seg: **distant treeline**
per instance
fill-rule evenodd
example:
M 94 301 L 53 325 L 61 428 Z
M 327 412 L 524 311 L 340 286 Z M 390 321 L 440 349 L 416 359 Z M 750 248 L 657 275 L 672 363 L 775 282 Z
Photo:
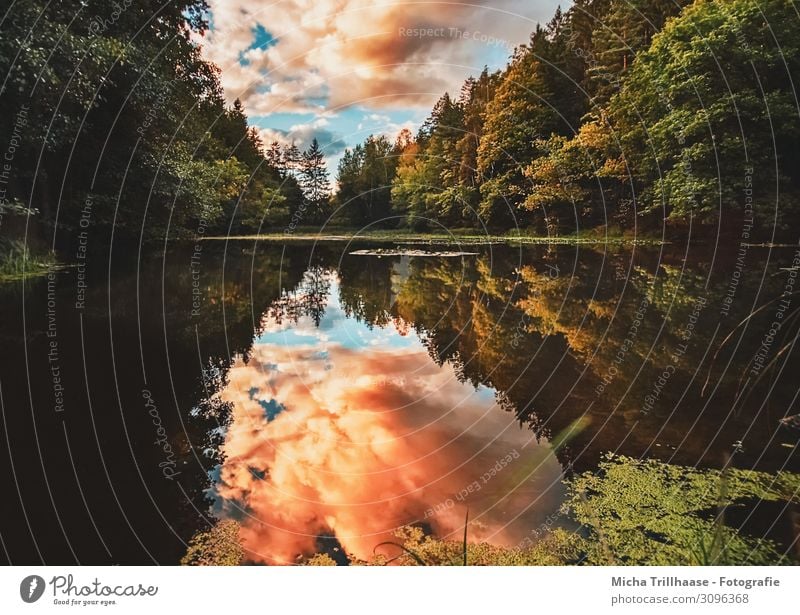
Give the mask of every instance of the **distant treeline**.
M 356 225 L 386 218 L 416 228 L 530 228 L 539 233 L 562 234 L 602 225 L 624 230 L 657 230 L 666 222 L 674 233 L 722 230 L 744 238 L 785 234 L 797 220 L 800 183 L 800 112 L 795 85 L 800 75 L 800 15 L 793 0 L 577 0 L 565 13 L 559 9 L 549 24 L 534 31 L 528 44 L 518 48 L 505 70 L 468 79 L 456 98 L 444 93 L 415 137 L 406 132 L 395 144 L 376 136 L 345 154 L 338 169 L 340 217 Z

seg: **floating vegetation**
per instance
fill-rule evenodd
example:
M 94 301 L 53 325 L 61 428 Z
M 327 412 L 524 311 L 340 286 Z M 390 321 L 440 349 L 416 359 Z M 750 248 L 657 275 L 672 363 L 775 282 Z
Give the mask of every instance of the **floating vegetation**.
M 478 255 L 478 252 L 454 251 L 432 251 L 416 249 L 366 249 L 353 251 L 349 253 L 350 255 L 373 256 L 402 256 L 425 257 L 444 257 L 446 258 Z

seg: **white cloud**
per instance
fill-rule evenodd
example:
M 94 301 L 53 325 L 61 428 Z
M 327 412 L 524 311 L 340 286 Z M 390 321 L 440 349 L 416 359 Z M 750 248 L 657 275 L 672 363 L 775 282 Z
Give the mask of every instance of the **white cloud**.
M 260 128 L 259 133 L 264 143 L 269 144 L 276 141 L 284 145 L 289 145 L 293 143 L 302 150 L 310 146 L 312 140 L 316 138 L 324 154 L 329 157 L 341 152 L 345 149 L 346 145 L 339 134 L 326 128 L 328 120 L 324 118 L 318 118 L 311 123 L 292 125 L 288 131 L 277 130 L 272 128 Z
M 230 100 L 240 97 L 250 115 L 264 116 L 277 112 L 328 112 L 358 104 L 369 109 L 427 107 L 446 89 L 456 90 L 467 75 L 480 72 L 488 56 L 525 42 L 538 21 L 548 20 L 557 4 L 556 0 L 543 0 L 535 4 L 521 0 L 478 0 L 474 2 L 417 2 L 357 0 L 287 0 L 255 4 L 250 0 L 210 0 L 214 28 L 202 42 L 205 55 L 222 68 L 222 83 Z M 248 49 L 253 43 L 253 29 L 260 24 L 274 38 L 266 48 Z

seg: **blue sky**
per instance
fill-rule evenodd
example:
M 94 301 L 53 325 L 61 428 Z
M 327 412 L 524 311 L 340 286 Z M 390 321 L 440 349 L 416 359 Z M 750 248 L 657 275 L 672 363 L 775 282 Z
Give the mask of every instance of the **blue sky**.
M 318 347 L 320 361 L 324 359 L 326 350 L 331 344 L 352 350 L 369 349 L 376 347 L 398 349 L 417 347 L 423 349 L 423 343 L 413 330 L 404 335 L 400 334 L 394 326 L 372 327 L 351 317 L 347 317 L 339 299 L 339 282 L 333 279 L 323 316 L 317 328 L 310 317 L 304 316 L 296 323 L 286 321 L 280 325 L 274 323 L 256 340 L 256 344 L 272 344 L 285 347 L 308 346 Z M 296 292 L 303 294 L 302 284 Z
M 332 172 L 345 147 L 351 147 L 372 134 L 384 134 L 392 138 L 405 126 L 414 131 L 427 116 L 433 103 L 445 91 L 457 94 L 466 76 L 478 74 L 486 64 L 491 70 L 504 67 L 514 47 L 527 41 L 536 24 L 550 19 L 558 3 L 553 0 L 476 0 L 469 2 L 338 0 L 281 0 L 275 1 L 210 0 L 211 29 L 201 42 L 205 56 L 220 66 L 222 83 L 229 101 L 240 97 L 253 124 L 259 128 L 265 141 L 278 140 L 305 148 L 315 136 L 326 151 Z

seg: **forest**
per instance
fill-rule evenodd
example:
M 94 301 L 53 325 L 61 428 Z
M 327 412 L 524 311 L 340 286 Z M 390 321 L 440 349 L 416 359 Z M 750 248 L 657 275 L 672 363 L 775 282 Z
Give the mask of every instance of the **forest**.
M 201 36 L 209 28 L 206 2 L 199 0 L 161 4 L 150 0 L 35 2 L 20 3 L 0 22 L 0 64 L 4 72 L 0 95 L 0 144 L 4 155 L 0 184 L 0 250 L 6 267 L 18 266 L 31 251 L 60 250 L 68 260 L 81 233 L 86 235 L 91 248 L 106 248 L 112 239 L 152 241 L 196 236 L 201 233 L 252 232 L 263 226 L 285 225 L 299 210 L 306 224 L 318 222 L 328 200 L 329 184 L 322 154 L 316 141 L 305 151 L 286 147 L 278 156 L 261 142 L 256 129 L 249 125 L 240 101 L 226 105 L 217 67 L 202 58 Z
M 789 0 L 698 0 L 689 4 L 684 0 L 578 0 L 567 11 L 558 10 L 550 22 L 536 29 L 528 44 L 518 47 L 505 70 L 468 79 L 456 96 L 444 93 L 415 137 L 405 132 L 394 144 L 375 136 L 346 154 L 338 169 L 339 190 L 334 200 L 344 218 L 355 224 L 373 223 L 384 216 L 414 228 L 530 229 L 537 235 L 560 236 L 598 227 L 628 232 L 708 235 L 719 231 L 744 238 L 786 236 L 798 214 L 798 103 L 793 79 L 799 72 L 795 4 Z
M 238 101 L 228 106 L 220 84 L 220 69 L 202 58 L 202 34 L 211 26 L 204 0 L 162 4 L 150 0 L 34 2 L 21 3 L 0 25 L 0 64 L 4 67 L 0 103 L 3 165 L 0 169 L 0 229 L 4 267 L 32 249 L 70 251 L 80 232 L 89 234 L 93 246 L 108 246 L 111 240 L 161 241 L 207 234 L 252 234 L 318 226 L 405 228 L 415 231 L 470 229 L 500 233 L 519 228 L 533 235 L 566 236 L 589 230 L 700 237 L 719 232 L 744 240 L 787 237 L 798 215 L 800 116 L 794 82 L 799 65 L 796 7 L 792 0 L 628 0 L 579 0 L 533 32 L 528 43 L 517 47 L 503 71 L 484 70 L 464 83 L 459 93 L 444 93 L 416 134 L 374 135 L 344 153 L 332 182 L 318 142 L 301 151 L 295 144 L 263 143 Z

